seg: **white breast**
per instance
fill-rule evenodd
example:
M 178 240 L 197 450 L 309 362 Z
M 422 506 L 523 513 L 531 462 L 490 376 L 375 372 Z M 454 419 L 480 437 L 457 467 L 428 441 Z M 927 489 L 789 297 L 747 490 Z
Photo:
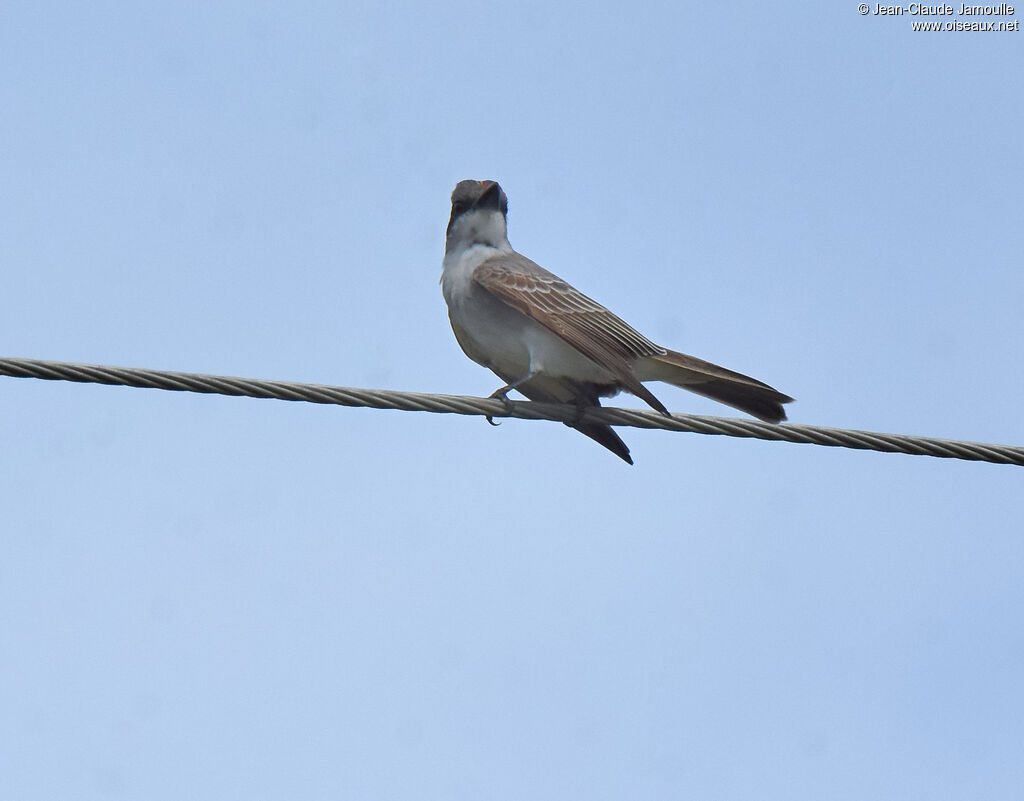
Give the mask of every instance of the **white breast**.
M 493 370 L 507 381 L 518 379 L 531 370 L 598 383 L 612 383 L 612 376 L 548 329 L 473 283 L 473 272 L 485 261 L 503 252 L 511 251 L 483 245 L 475 245 L 461 252 L 446 254 L 441 282 L 443 293 L 449 309 L 449 316 L 458 341 L 467 355 L 475 361 Z
M 458 303 L 465 301 L 471 289 L 473 274 L 476 268 L 488 259 L 503 252 L 498 248 L 479 244 L 465 249 L 458 250 L 445 255 L 441 280 L 442 292 L 450 309 L 454 301 Z

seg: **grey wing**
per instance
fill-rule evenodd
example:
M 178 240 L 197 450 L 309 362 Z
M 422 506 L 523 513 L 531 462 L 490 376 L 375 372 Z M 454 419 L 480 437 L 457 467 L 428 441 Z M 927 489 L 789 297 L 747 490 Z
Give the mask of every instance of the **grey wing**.
M 643 385 L 633 372 L 632 362 L 645 357 L 665 354 L 666 350 L 652 342 L 606 308 L 577 290 L 566 282 L 518 253 L 510 253 L 493 257 L 482 264 L 474 271 L 474 282 L 507 304 L 543 325 L 617 378 L 625 388 L 665 414 L 668 410 Z

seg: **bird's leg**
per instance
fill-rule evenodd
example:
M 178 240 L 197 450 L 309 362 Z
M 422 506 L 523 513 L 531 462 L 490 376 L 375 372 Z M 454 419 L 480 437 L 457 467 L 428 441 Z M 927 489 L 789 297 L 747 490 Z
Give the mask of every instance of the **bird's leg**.
M 574 399 L 574 404 L 576 408 L 576 416 L 574 421 L 577 425 L 582 422 L 583 417 L 588 409 L 595 404 L 588 402 L 588 398 L 581 394 Z
M 537 373 L 531 369 L 528 373 L 521 377 L 500 388 L 490 395 L 489 398 L 502 400 L 507 411 L 511 411 L 512 407 L 512 403 L 507 397 L 507 393 L 533 378 Z M 500 424 L 494 422 L 491 416 L 487 416 L 486 419 L 489 424 L 496 426 Z

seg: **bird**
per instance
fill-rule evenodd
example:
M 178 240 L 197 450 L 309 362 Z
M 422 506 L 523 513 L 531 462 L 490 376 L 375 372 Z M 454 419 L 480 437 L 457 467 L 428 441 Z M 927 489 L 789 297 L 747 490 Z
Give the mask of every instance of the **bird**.
M 461 180 L 453 189 L 440 283 L 455 338 L 468 358 L 493 371 L 505 384 L 490 396 L 511 405 L 507 394 L 514 389 L 531 400 L 576 405 L 577 419 L 565 423 L 633 465 L 629 449 L 610 425 L 583 420 L 583 411 L 624 390 L 638 397 L 661 414 L 671 416 L 666 407 L 642 382 L 663 381 L 731 406 L 770 424 L 787 419 L 783 405 L 794 400 L 765 383 L 709 362 L 657 345 L 603 306 L 551 272 L 514 250 L 507 237 L 508 197 L 495 180 Z

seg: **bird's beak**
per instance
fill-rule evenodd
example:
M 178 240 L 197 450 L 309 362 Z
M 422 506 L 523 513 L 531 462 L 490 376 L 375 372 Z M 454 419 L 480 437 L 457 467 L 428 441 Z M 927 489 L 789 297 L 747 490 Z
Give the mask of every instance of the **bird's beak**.
M 481 193 L 474 205 L 479 208 L 493 207 L 497 209 L 500 192 L 500 188 L 497 182 L 489 180 L 479 182 L 482 189 Z

